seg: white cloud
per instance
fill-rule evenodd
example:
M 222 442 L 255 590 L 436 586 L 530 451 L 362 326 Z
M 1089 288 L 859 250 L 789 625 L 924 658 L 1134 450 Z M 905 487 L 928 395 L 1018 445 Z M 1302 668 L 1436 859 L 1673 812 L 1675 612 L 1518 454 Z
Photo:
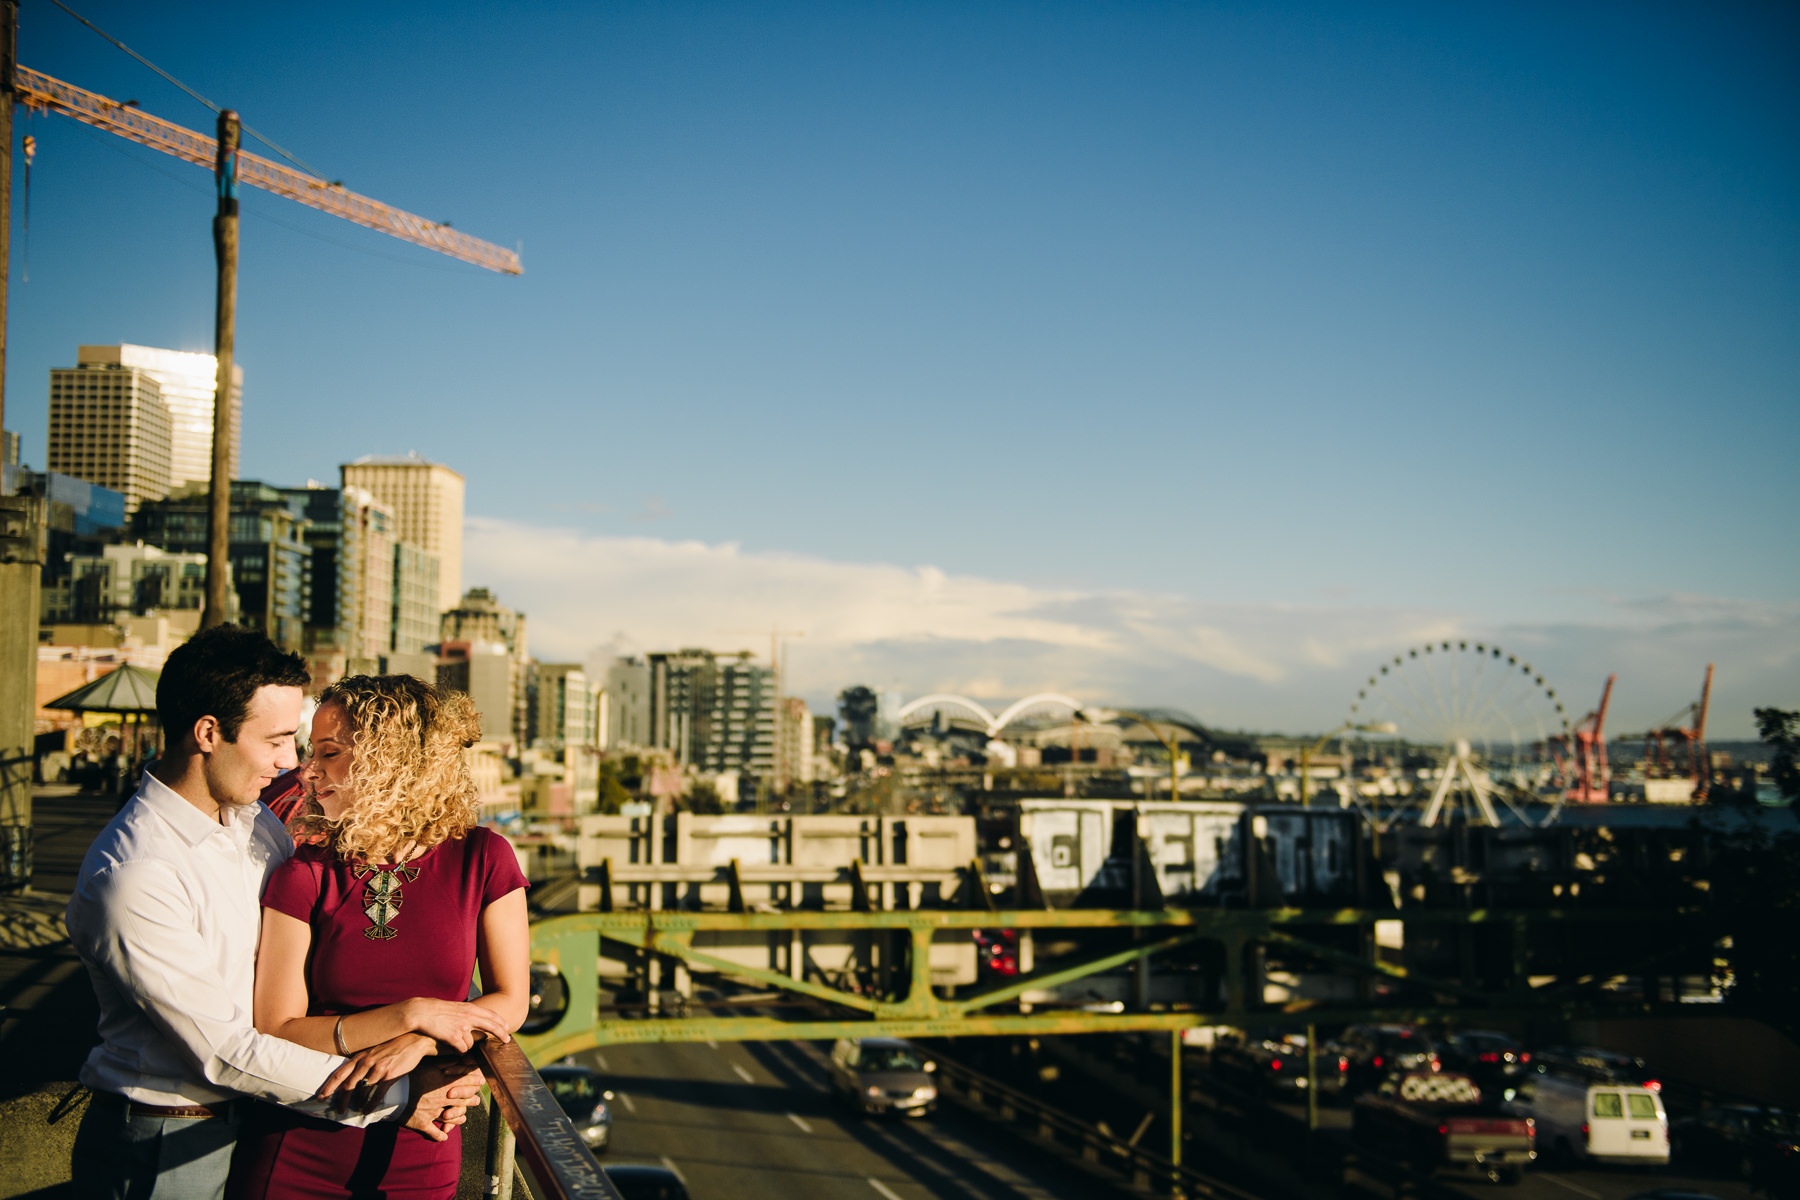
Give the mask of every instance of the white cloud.
M 1453 637 L 1487 637 L 1531 658 L 1579 717 L 1610 671 L 1621 674 L 1611 731 L 1642 728 L 1669 715 L 1696 694 L 1706 661 L 1720 663 L 1713 728 L 1718 737 L 1752 737 L 1751 708 L 1762 705 L 1800 706 L 1800 606 L 1689 596 L 1608 600 L 1605 620 L 1481 627 L 1455 613 L 1335 604 L 1254 606 L 1213 604 L 1182 596 L 1060 590 L 892 564 L 832 562 L 793 554 L 746 552 L 738 545 L 590 534 L 488 518 L 468 520 L 464 576 L 529 615 L 531 648 L 541 658 L 599 662 L 621 652 L 698 646 L 766 652 L 769 627 L 805 631 L 791 644 L 789 686 L 823 709 L 837 690 L 855 682 L 898 687 L 909 696 L 945 690 L 996 702 L 1047 689 L 1102 703 L 1182 706 L 1203 720 L 1230 728 L 1321 730 L 1341 720 L 1362 679 L 1381 661 L 1411 645 Z

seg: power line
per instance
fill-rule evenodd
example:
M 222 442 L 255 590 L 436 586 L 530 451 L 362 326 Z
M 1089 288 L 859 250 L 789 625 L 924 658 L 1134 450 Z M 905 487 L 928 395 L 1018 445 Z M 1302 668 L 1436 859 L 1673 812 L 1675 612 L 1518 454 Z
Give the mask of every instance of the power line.
M 215 113 L 222 111 L 219 106 L 197 92 L 69 7 L 60 0 L 50 0 L 56 6 L 107 41 L 151 70 Z M 292 163 L 320 179 L 326 178 L 323 173 L 240 121 L 242 131 L 259 141 Z

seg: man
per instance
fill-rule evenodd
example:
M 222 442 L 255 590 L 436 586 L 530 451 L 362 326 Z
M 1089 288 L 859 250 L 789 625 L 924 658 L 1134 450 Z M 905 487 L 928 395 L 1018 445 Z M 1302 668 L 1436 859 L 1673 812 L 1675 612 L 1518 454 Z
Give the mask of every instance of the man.
M 79 1074 L 94 1095 L 75 1139 L 72 1173 L 77 1197 L 182 1199 L 221 1197 L 247 1096 L 266 1099 L 353 1123 L 393 1119 L 441 1141 L 441 1124 L 461 1123 L 478 1090 L 444 1070 L 424 1067 L 392 1085 L 367 1114 L 344 1116 L 322 1103 L 359 1070 L 361 1056 L 334 1057 L 256 1031 L 252 1021 L 254 969 L 264 882 L 294 849 L 282 825 L 257 800 L 264 787 L 296 764 L 295 739 L 309 676 L 300 657 L 281 651 L 260 632 L 225 625 L 203 631 L 170 654 L 156 690 L 166 752 L 84 857 L 66 923 L 100 999 L 99 1044 Z

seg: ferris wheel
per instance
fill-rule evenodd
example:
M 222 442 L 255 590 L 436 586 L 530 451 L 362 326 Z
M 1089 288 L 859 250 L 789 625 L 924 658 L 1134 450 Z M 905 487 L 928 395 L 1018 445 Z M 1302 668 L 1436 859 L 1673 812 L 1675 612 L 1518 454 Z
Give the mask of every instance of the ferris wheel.
M 1414 751 L 1434 761 L 1431 795 L 1417 821 L 1429 827 L 1460 808 L 1468 821 L 1500 825 L 1497 800 L 1528 825 L 1556 819 L 1563 792 L 1549 748 L 1554 738 L 1569 736 L 1569 720 L 1554 690 L 1531 664 L 1491 643 L 1445 639 L 1412 648 L 1381 665 L 1359 692 L 1349 711 L 1352 728 L 1392 727 Z M 1371 819 L 1385 825 L 1379 800 L 1367 805 Z M 1396 797 L 1389 809 L 1418 805 Z

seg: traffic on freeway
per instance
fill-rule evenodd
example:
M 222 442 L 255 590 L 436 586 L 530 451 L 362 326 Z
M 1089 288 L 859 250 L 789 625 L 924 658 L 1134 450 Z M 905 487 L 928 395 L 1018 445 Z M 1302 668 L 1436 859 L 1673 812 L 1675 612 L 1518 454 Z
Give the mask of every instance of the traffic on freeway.
M 611 1093 L 612 1129 L 601 1164 L 656 1165 L 678 1177 L 693 1200 L 929 1200 L 1113 1200 L 1131 1194 L 1100 1175 L 1055 1159 L 951 1105 L 925 1116 L 887 1110 L 871 1115 L 847 1101 L 833 1079 L 830 1044 L 792 1043 L 620 1044 L 575 1055 L 572 1063 L 597 1071 Z

